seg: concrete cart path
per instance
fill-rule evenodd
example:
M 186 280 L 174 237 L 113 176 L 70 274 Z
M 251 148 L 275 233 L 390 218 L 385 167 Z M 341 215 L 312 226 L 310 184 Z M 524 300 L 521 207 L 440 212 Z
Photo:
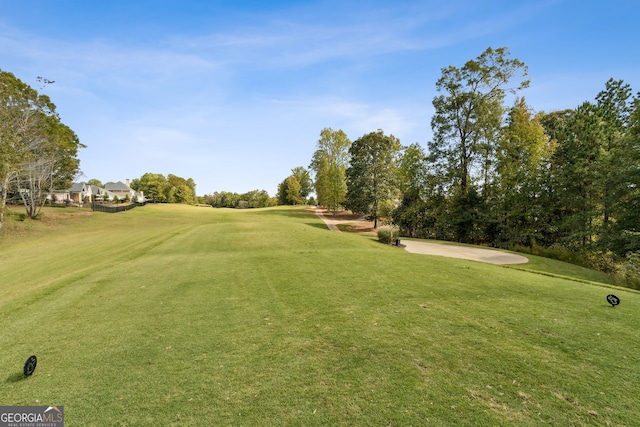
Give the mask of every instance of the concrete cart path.
M 529 261 L 526 257 L 512 253 L 505 252 L 498 250 L 494 250 L 454 245 L 433 243 L 409 240 L 401 240 L 401 243 L 404 247 L 406 251 L 413 253 L 441 256 L 464 259 L 502 265 L 509 264 L 523 264 Z
M 402 240 L 401 244 L 407 252 L 421 254 L 441 256 L 470 260 L 501 265 L 510 264 L 521 264 L 529 262 L 526 257 L 512 253 L 495 250 L 445 244 L 440 244 L 420 241 L 408 240 Z M 345 220 L 330 218 L 322 214 L 320 210 L 314 211 L 318 217 L 323 220 L 329 229 L 333 231 L 340 232 L 336 224 L 354 222 L 353 220 Z

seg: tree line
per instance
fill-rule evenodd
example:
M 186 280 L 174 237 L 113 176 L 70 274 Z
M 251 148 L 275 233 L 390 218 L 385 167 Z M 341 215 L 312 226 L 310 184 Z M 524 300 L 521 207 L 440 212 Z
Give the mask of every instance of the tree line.
M 201 198 L 201 202 L 219 208 L 259 208 L 284 205 L 315 204 L 315 199 L 311 195 L 313 188 L 313 182 L 309 171 L 303 167 L 296 167 L 291 170 L 291 175 L 278 184 L 277 193 L 275 197 L 270 197 L 266 190 L 253 190 L 243 194 L 232 192 L 222 191 L 206 195 Z
M 130 186 L 134 191 L 143 191 L 146 201 L 154 203 L 177 203 L 194 205 L 199 202 L 196 193 L 196 182 L 191 178 L 186 179 L 169 173 L 166 177 L 162 174 L 154 173 L 145 173 L 140 178 L 132 179 Z
M 12 198 L 24 205 L 28 217 L 33 218 L 37 217 L 48 196 L 54 188 L 68 188 L 79 171 L 78 149 L 85 147 L 74 132 L 67 126 L 62 123 L 54 104 L 48 96 L 39 92 L 16 77 L 12 73 L 0 70 L 0 230 L 4 223 L 7 198 Z M 39 77 L 37 81 L 44 87 L 55 82 Z
M 520 93 L 529 86 L 527 66 L 504 48 L 490 48 L 460 67 L 446 66 L 436 84 L 437 95 L 432 99 L 435 112 L 430 121 L 434 136 L 425 149 L 418 143 L 403 147 L 397 138 L 378 129 L 351 142 L 342 130 L 322 129 L 310 164 L 318 203 L 333 211 L 343 208 L 367 215 L 378 224 L 379 220 L 394 223 L 404 236 L 436 239 L 488 245 L 549 255 L 607 271 L 614 271 L 626 257 L 628 266 L 638 269 L 640 256 L 640 92 L 634 95 L 630 86 L 621 80 L 609 79 L 594 100 L 585 102 L 573 109 L 536 113 Z
M 244 193 L 239 193 L 224 191 L 216 192 L 206 195 L 201 198 L 201 203 L 207 204 L 217 208 L 238 208 L 242 209 L 249 208 L 260 208 L 274 206 L 278 204 L 276 199 L 272 197 L 264 190 L 254 190 Z

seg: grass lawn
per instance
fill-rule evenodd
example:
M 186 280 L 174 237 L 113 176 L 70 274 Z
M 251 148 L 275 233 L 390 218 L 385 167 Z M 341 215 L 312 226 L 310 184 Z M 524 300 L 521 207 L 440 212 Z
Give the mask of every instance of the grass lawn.
M 614 290 L 566 278 L 578 273 L 550 267 L 538 259 L 530 271 L 454 259 L 412 254 L 356 234 L 329 232 L 321 221 L 304 208 L 232 210 L 166 205 L 150 205 L 124 213 L 46 218 L 8 227 L 0 238 L 0 405 L 62 405 L 68 426 L 220 425 L 471 426 L 603 425 L 632 426 L 638 424 L 637 393 L 640 388 L 640 293 L 624 290 Z M 32 378 L 22 377 L 22 365 L 30 354 L 38 355 L 38 366 Z M 611 308 L 604 297 L 613 291 L 622 299 L 619 307 Z

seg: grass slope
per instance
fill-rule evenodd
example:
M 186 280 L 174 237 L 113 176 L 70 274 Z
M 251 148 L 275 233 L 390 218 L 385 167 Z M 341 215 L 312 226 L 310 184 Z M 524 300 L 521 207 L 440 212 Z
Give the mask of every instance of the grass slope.
M 231 211 L 165 205 L 150 206 L 119 214 L 101 214 L 41 225 L 44 231 L 2 237 L 0 273 L 0 405 L 65 405 L 67 425 L 454 425 L 458 426 L 569 425 L 633 425 L 637 423 L 637 391 L 640 385 L 639 294 L 620 290 L 621 305 L 613 310 L 604 300 L 610 289 L 535 273 L 474 262 L 411 254 L 358 235 L 331 232 L 314 216 L 302 208 Z M 40 359 L 34 376 L 22 378 L 22 363 L 33 353 Z

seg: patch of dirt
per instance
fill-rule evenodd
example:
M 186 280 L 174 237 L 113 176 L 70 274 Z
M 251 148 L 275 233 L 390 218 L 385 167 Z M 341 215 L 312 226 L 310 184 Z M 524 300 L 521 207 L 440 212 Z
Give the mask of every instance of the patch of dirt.
M 337 226 L 342 231 L 359 233 L 376 235 L 377 233 L 373 226 L 373 222 L 364 220 L 360 221 L 355 221 L 344 223 Z
M 83 211 L 79 212 L 62 213 L 54 212 L 43 212 L 43 216 L 46 218 L 64 219 L 68 218 L 79 217 L 89 216 L 93 215 L 93 211 Z
M 355 214 L 348 210 L 338 211 L 334 216 L 334 213 L 323 208 L 310 208 L 314 213 L 326 222 L 330 229 L 334 229 L 334 227 L 341 231 L 369 234 L 375 235 L 376 231 L 373 226 L 375 222 L 366 220 L 364 216 L 357 214 Z
M 315 212 L 319 213 L 327 217 L 342 221 L 357 221 L 364 217 L 358 214 L 355 214 L 348 210 L 339 211 L 334 214 L 333 212 L 323 208 L 315 208 Z

